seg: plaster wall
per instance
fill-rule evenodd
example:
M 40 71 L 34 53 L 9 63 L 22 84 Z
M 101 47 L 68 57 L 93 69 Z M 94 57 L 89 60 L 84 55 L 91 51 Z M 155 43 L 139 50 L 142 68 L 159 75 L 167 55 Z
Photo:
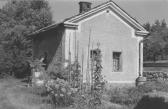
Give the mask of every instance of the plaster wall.
M 136 78 L 138 77 L 139 57 L 139 44 L 140 38 L 136 37 L 135 34 L 135 30 L 121 19 L 121 18 L 116 15 L 111 11 L 110 12 L 104 11 L 100 13 L 98 13 L 98 14 L 88 18 L 89 19 L 85 19 L 78 23 L 79 27 L 77 31 L 73 30 L 69 31 L 66 32 L 68 33 L 72 33 L 71 39 L 74 41 L 75 40 L 75 36 L 77 37 L 77 41 L 79 41 L 79 51 L 78 55 L 81 66 L 82 64 L 82 54 L 84 54 L 84 60 L 83 64 L 84 74 L 84 80 L 86 80 L 87 65 L 88 51 L 89 35 L 91 36 L 91 40 L 90 49 L 94 49 L 97 48 L 97 43 L 100 43 L 100 48 L 102 52 L 102 60 L 103 72 L 102 70 L 105 80 L 106 80 L 110 83 L 134 83 Z M 112 53 L 115 52 L 121 52 L 122 62 L 122 70 L 119 72 L 114 72 L 113 69 L 113 62 Z M 72 52 L 74 51 L 75 47 L 73 44 L 71 47 Z M 64 47 L 68 49 L 68 44 Z M 65 54 L 66 58 L 68 55 L 66 52 Z M 66 42 L 68 42 L 67 39 Z

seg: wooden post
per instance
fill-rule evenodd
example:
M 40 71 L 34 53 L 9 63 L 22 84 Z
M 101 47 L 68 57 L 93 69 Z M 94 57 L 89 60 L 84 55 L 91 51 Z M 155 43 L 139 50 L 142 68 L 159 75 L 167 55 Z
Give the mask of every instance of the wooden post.
M 69 35 L 69 72 L 68 77 L 68 81 L 71 85 L 71 52 L 70 45 L 71 47 L 70 43 L 71 39 L 70 40 L 71 35 Z
M 93 88 L 93 63 L 94 65 L 93 58 L 94 58 L 93 55 L 94 57 L 93 52 L 93 42 L 92 44 L 91 57 L 91 92 Z
M 82 59 L 81 72 L 81 92 L 83 92 L 83 67 L 84 63 L 83 65 L 84 61 L 84 50 L 82 48 Z
M 75 60 L 77 60 L 77 43 L 76 45 L 77 41 L 76 37 L 77 39 L 76 34 L 76 29 L 75 32 L 75 48 L 74 52 Z
M 87 88 L 89 91 L 90 87 L 90 46 L 91 34 L 91 30 L 90 28 L 89 35 L 89 39 L 88 48 L 88 52 L 87 63 L 87 67 L 86 78 Z
M 77 42 L 77 55 L 76 53 L 77 56 L 76 57 L 78 62 L 79 49 L 79 39 Z

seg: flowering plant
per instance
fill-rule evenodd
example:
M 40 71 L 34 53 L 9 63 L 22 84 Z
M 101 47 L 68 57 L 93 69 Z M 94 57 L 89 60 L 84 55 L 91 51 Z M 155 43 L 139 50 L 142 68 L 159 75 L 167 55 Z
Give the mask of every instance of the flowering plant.
M 62 79 L 56 78 L 58 79 L 54 80 L 52 79 L 47 81 L 45 86 L 46 86 L 47 91 L 51 97 L 54 104 L 60 106 L 65 105 L 63 106 L 68 105 L 69 105 L 73 103 L 73 101 L 72 96 L 74 91 L 70 86 L 68 82 Z

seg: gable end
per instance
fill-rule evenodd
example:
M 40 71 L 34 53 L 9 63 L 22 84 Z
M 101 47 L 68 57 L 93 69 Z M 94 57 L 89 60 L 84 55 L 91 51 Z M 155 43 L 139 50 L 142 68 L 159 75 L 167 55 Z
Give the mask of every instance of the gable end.
M 103 11 L 109 9 L 113 12 L 118 16 L 125 22 L 137 31 L 138 31 L 138 34 L 135 34 L 139 36 L 139 33 L 143 32 L 141 33 L 144 33 L 140 35 L 140 36 L 144 35 L 143 36 L 148 34 L 149 32 L 144 29 L 141 25 L 140 23 L 139 23 L 129 15 L 122 9 L 116 4 L 114 2 L 110 1 L 106 3 L 105 3 L 94 8 L 89 11 L 86 12 L 82 14 L 80 14 L 69 19 L 64 21 L 64 24 L 70 24 L 68 23 L 75 24 L 76 24 L 81 21 L 90 17 Z

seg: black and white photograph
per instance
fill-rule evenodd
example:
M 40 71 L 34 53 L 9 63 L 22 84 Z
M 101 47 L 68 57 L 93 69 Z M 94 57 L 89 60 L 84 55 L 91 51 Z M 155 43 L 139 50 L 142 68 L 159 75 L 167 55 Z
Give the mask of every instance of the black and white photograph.
M 168 109 L 168 21 L 168 0 L 0 0 L 0 109 Z

